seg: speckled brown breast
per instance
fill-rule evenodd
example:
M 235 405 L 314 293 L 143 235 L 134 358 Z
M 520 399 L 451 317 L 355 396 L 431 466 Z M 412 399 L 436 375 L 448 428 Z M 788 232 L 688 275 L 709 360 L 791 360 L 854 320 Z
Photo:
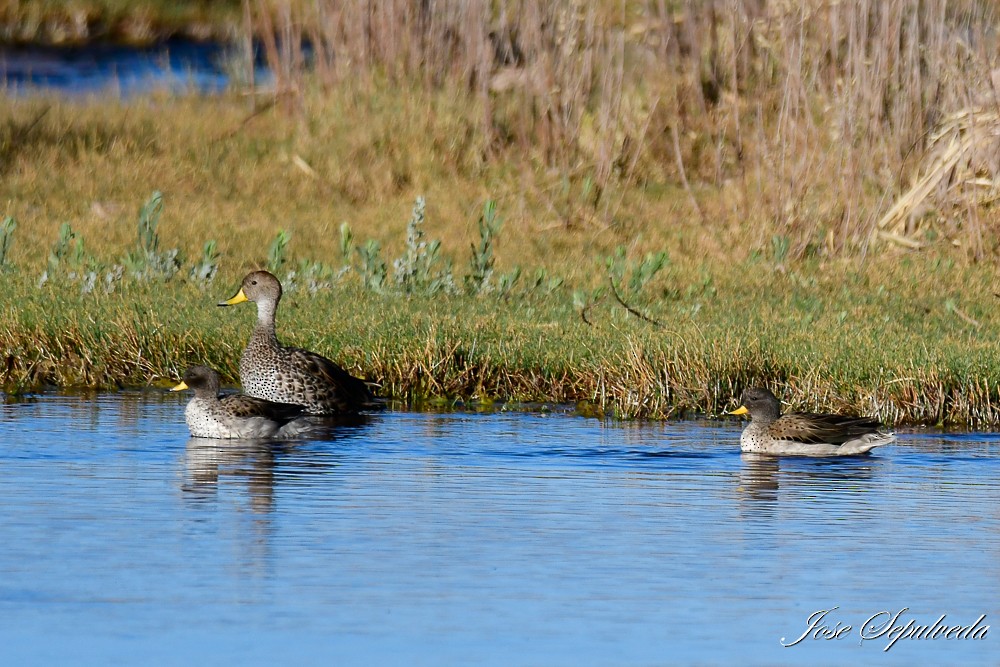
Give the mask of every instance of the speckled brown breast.
M 325 357 L 302 349 L 282 346 L 255 336 L 251 339 L 240 361 L 241 383 L 246 394 L 278 402 L 302 405 L 309 414 L 339 414 L 356 412 L 372 405 L 374 398 L 363 381 L 354 377 Z

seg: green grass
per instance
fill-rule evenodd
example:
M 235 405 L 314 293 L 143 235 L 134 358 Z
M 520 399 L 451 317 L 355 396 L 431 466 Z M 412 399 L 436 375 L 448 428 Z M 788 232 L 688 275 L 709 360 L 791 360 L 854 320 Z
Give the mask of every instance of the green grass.
M 584 412 L 625 417 L 665 418 L 691 414 L 717 414 L 732 407 L 743 387 L 759 383 L 774 387 L 796 408 L 864 411 L 892 423 L 991 425 L 1000 422 L 1000 368 L 993 333 L 1000 325 L 992 305 L 991 278 L 978 270 L 951 266 L 950 262 L 919 258 L 886 272 L 872 266 L 857 271 L 842 265 L 814 265 L 783 272 L 757 260 L 734 266 L 704 265 L 695 270 L 669 267 L 658 290 L 629 304 L 662 323 L 657 327 L 632 315 L 610 298 L 592 307 L 586 324 L 567 290 L 521 292 L 509 298 L 376 294 L 351 281 L 311 294 L 301 289 L 286 295 L 279 311 L 279 333 L 285 342 L 321 351 L 356 373 L 382 384 L 382 394 L 415 403 L 435 398 L 489 401 L 577 401 Z M 253 306 L 221 309 L 214 304 L 234 292 L 239 278 L 230 271 L 209 287 L 178 281 L 126 283 L 118 292 L 81 294 L 79 285 L 54 281 L 39 287 L 29 278 L 5 275 L 0 348 L 6 361 L 3 382 L 13 392 L 47 385 L 105 387 L 152 384 L 166 387 L 190 364 L 206 363 L 236 381 L 238 357 L 252 327 Z M 977 326 L 954 314 L 955 302 Z

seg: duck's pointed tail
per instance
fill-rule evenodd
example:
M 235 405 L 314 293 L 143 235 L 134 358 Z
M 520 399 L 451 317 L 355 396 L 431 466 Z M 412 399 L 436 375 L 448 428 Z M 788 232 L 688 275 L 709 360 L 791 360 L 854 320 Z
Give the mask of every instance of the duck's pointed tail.
M 869 452 L 874 448 L 895 442 L 897 438 L 895 434 L 878 432 L 880 433 L 871 433 L 845 443 L 841 447 L 841 451 L 843 455 L 864 454 Z

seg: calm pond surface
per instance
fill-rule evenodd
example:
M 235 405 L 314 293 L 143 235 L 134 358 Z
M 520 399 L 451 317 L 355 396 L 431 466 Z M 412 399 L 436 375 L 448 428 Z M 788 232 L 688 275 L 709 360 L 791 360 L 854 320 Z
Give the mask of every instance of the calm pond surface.
M 232 48 L 219 44 L 178 40 L 173 40 L 162 44 L 146 47 L 109 44 L 95 44 L 71 47 L 23 46 L 0 46 L 0 83 L 10 92 L 52 91 L 65 95 L 85 95 L 112 92 L 126 97 L 156 90 L 183 92 L 217 93 L 226 89 L 233 75 L 243 76 L 248 68 L 246 58 L 237 58 Z M 261 59 L 257 57 L 254 67 L 257 80 L 270 81 L 270 76 Z
M 151 391 L 86 396 L 46 395 L 2 405 L 0 460 L 0 638 L 5 664 L 288 664 L 523 665 L 790 664 L 998 664 L 1000 651 L 1000 439 L 997 435 L 908 433 L 868 458 L 835 460 L 753 459 L 738 453 L 739 423 L 616 424 L 564 414 L 386 412 L 359 426 L 331 428 L 316 439 L 279 444 L 223 444 L 189 438 L 182 417 L 187 397 Z M 877 612 L 907 609 L 898 621 L 930 625 L 945 613 L 947 625 L 992 625 L 985 639 L 901 639 L 886 653 L 887 636 L 860 643 L 860 627 Z M 783 648 L 805 631 L 810 613 L 837 606 L 826 619 L 854 626 L 840 640 L 811 639 Z

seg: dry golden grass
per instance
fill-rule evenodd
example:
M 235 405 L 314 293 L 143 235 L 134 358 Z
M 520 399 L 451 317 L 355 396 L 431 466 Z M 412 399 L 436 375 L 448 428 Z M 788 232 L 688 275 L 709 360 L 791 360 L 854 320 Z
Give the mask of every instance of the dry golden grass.
M 339 254 L 339 225 L 347 220 L 359 239 L 378 238 L 391 256 L 399 254 L 412 201 L 422 193 L 428 200 L 428 233 L 443 242 L 444 252 L 459 258 L 476 238 L 475 222 L 485 198 L 497 198 L 505 223 L 499 250 L 500 263 L 573 268 L 576 260 L 590 257 L 625 240 L 637 240 L 637 251 L 663 248 L 670 229 L 660 223 L 637 235 L 638 223 L 623 223 L 630 233 L 599 223 L 567 224 L 558 208 L 589 209 L 575 191 L 565 192 L 559 175 L 529 164 L 479 163 L 460 142 L 464 134 L 462 108 L 446 94 L 430 97 L 414 91 L 391 98 L 313 98 L 308 123 L 272 111 L 242 125 L 249 112 L 244 99 L 161 99 L 85 104 L 17 100 L 10 108 L 3 147 L 7 166 L 0 192 L 7 213 L 22 224 L 11 260 L 26 265 L 42 263 L 63 222 L 69 222 L 99 259 L 110 262 L 135 242 L 137 209 L 155 189 L 164 193 L 165 211 L 160 233 L 166 247 L 180 246 L 190 257 L 210 238 L 218 240 L 226 268 L 236 271 L 265 260 L 267 246 L 280 227 L 292 232 L 291 251 L 298 257 L 332 263 Z M 638 190 L 623 199 L 623 218 L 635 209 L 659 219 L 675 218 L 676 201 L 648 202 Z M 504 248 L 513 243 L 516 254 Z
M 929 168 L 923 165 L 955 132 L 955 118 L 984 118 L 997 111 L 994 77 L 998 48 L 991 5 L 974 2 L 743 3 L 586 5 L 521 0 L 496 6 L 483 2 L 381 3 L 377 11 L 354 3 L 251 3 L 259 35 L 284 35 L 282 42 L 262 40 L 277 78 L 272 89 L 215 100 L 155 99 L 85 105 L 57 103 L 33 126 L 43 102 L 16 101 L 3 119 L 6 211 L 50 238 L 63 220 L 118 247 L 127 240 L 135 210 L 153 189 L 164 192 L 171 221 L 166 239 L 191 251 L 207 236 L 216 236 L 227 257 L 248 266 L 280 226 L 292 230 L 294 244 L 321 259 L 334 251 L 339 223 L 349 221 L 360 238 L 377 238 L 392 251 L 411 203 L 421 193 L 429 202 L 429 226 L 451 254 L 465 249 L 482 200 L 497 198 L 523 264 L 567 264 L 625 242 L 641 252 L 663 248 L 724 262 L 779 244 L 788 258 L 866 254 L 883 241 L 891 253 L 934 243 L 958 246 L 964 256 L 978 260 L 996 252 L 998 213 L 992 203 L 998 172 L 987 160 L 964 160 L 962 179 L 978 184 L 941 201 L 925 198 L 904 216 L 909 233 L 879 222 L 901 194 Z M 295 37 L 311 40 L 316 68 L 308 72 Z
M 997 108 L 998 39 L 994 4 L 975 0 L 806 2 L 588 3 L 513 0 L 502 3 L 447 1 L 431 4 L 384 2 L 377 7 L 317 1 L 253 3 L 256 32 L 264 36 L 266 57 L 277 76 L 273 90 L 287 110 L 304 110 L 310 87 L 319 85 L 336 97 L 343 88 L 417 85 L 459 96 L 467 106 L 465 146 L 486 160 L 530 160 L 553 171 L 592 206 L 552 205 L 563 224 L 623 225 L 632 211 L 621 210 L 622 190 L 683 187 L 683 214 L 708 226 L 752 228 L 754 244 L 766 244 L 775 233 L 788 238 L 792 258 L 811 252 L 864 253 L 879 239 L 877 222 L 906 185 L 937 132 L 959 113 Z M 994 249 L 981 242 L 996 225 L 996 215 L 955 220 L 950 203 L 940 211 L 928 206 L 920 215 L 945 219 L 924 224 L 978 260 Z M 296 35 L 306 38 L 315 50 L 315 76 L 306 71 Z M 283 35 L 284 49 L 268 36 Z
M 198 39 L 231 37 L 236 33 L 241 17 L 241 0 L 213 0 L 209 2 L 192 0 L 0 0 L 0 41 L 17 43 L 82 44 L 97 41 L 117 40 L 131 43 L 146 44 L 180 34 Z

